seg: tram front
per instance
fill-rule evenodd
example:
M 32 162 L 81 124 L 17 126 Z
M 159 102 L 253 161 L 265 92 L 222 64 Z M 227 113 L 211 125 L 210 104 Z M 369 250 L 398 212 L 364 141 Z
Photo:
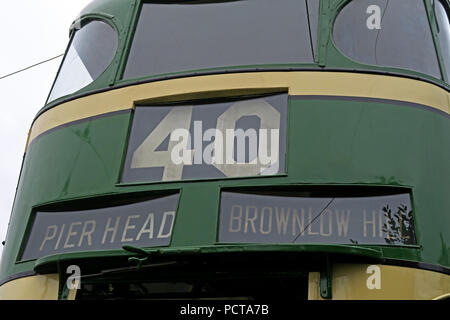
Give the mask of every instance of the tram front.
M 450 52 L 449 1 L 428 0 L 320 0 L 175 1 L 95 0 L 84 11 L 72 27 L 70 43 L 46 104 L 32 124 L 0 268 L 0 299 L 247 299 L 281 298 L 296 299 L 431 299 L 448 297 L 450 290 L 449 263 L 450 161 L 449 88 Z

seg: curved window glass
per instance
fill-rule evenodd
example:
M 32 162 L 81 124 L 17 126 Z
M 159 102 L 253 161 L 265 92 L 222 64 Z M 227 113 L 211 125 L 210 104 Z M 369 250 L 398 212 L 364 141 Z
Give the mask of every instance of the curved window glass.
M 142 9 L 124 75 L 125 79 L 192 70 L 221 67 L 269 64 L 314 63 L 312 43 L 317 37 L 317 30 L 318 4 L 307 6 L 307 1 L 291 0 L 247 0 L 245 1 L 197 1 L 193 3 L 144 3 Z
M 435 10 L 436 19 L 437 21 L 438 37 L 440 44 L 441 52 L 444 62 L 446 70 L 447 78 L 447 82 L 450 82 L 450 28 L 449 19 L 446 11 L 444 7 L 440 1 L 434 1 L 433 3 Z
M 354 60 L 362 63 L 380 66 L 402 68 L 424 73 L 437 78 L 441 78 L 439 66 L 434 43 L 425 7 L 423 0 L 354 0 L 342 9 L 335 22 L 334 29 L 334 40 L 336 45 L 345 55 Z
M 118 38 L 114 29 L 105 22 L 97 21 L 92 21 L 76 32 L 65 57 L 54 85 L 49 98 L 49 102 L 61 97 L 75 92 L 90 84 L 102 74 L 110 64 L 114 57 L 118 46 Z

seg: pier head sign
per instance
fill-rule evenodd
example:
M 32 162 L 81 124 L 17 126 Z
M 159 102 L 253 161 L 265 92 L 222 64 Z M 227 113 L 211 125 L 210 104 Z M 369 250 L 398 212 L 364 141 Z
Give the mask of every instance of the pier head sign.
M 55 254 L 84 251 L 121 249 L 123 245 L 131 245 L 141 247 L 169 246 L 171 238 L 179 195 L 172 195 L 146 201 L 124 205 L 89 210 L 56 212 L 36 212 L 35 219 L 21 259 L 23 261 Z

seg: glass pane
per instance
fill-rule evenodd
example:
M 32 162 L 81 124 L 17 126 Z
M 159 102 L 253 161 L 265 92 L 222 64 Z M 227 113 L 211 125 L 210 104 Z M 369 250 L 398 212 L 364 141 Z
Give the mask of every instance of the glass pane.
M 49 102 L 66 95 L 76 92 L 94 81 L 103 73 L 110 64 L 115 55 L 118 44 L 118 39 L 116 33 L 113 28 L 106 23 L 98 21 L 94 21 L 89 23 L 75 33 L 58 75 L 50 96 Z
M 439 1 L 435 1 L 435 13 L 437 18 L 438 28 L 438 37 L 440 42 L 440 46 L 445 65 L 447 76 L 447 82 L 450 82 L 450 26 L 448 16 L 444 7 Z
M 168 4 L 144 3 L 124 75 L 124 79 L 160 74 L 217 67 L 224 67 L 242 65 L 275 64 L 308 62 L 312 63 L 313 59 L 306 6 L 306 1 L 290 0 L 248 0 L 244 1 L 234 1 L 187 4 L 172 3 Z
M 21 260 L 30 260 L 45 256 L 64 253 L 99 250 L 121 250 L 123 245 L 131 245 L 141 247 L 169 246 L 173 228 L 178 200 L 178 194 L 172 195 L 136 203 L 98 209 L 74 211 L 50 212 L 37 212 L 23 255 Z
M 281 94 L 259 98 L 240 100 L 205 101 L 190 104 L 141 106 L 136 107 L 122 178 L 124 183 L 169 181 L 195 179 L 240 177 L 249 176 L 273 175 L 285 172 L 286 135 L 288 94 Z
M 397 0 L 393 1 L 383 0 L 353 0 L 345 7 L 337 17 L 334 28 L 334 41 L 339 49 L 350 58 L 362 63 L 381 66 L 403 68 L 421 72 L 439 78 L 441 77 L 438 61 L 425 7 L 422 0 Z M 367 13 L 368 7 L 376 4 L 380 9 L 381 24 L 379 29 L 368 27 L 368 21 L 374 13 Z
M 409 245 L 416 244 L 412 207 L 409 194 L 400 194 L 376 196 L 334 197 L 312 196 L 284 193 L 271 193 L 259 194 L 223 192 L 221 199 L 219 242 L 224 243 L 310 243 L 355 244 Z

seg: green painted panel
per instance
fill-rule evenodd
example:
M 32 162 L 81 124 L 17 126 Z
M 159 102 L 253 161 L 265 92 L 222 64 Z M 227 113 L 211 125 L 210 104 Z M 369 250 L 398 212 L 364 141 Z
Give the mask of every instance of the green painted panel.
M 30 268 L 30 264 L 14 266 L 33 206 L 64 200 L 113 192 L 112 187 L 117 179 L 128 129 L 130 114 L 122 114 L 88 121 L 54 130 L 41 136 L 31 144 L 25 159 L 7 236 L 6 244 L 0 266 L 0 279 L 4 278 L 4 274 L 23 272 L 22 268 Z
M 131 197 L 137 192 L 152 192 L 166 190 L 181 190 L 180 202 L 172 239 L 172 247 L 188 247 L 211 246 L 215 244 L 218 219 L 220 187 L 258 187 L 263 188 L 270 186 L 345 185 L 400 186 L 412 188 L 419 248 L 404 248 L 382 247 L 384 257 L 417 261 L 449 266 L 450 220 L 449 176 L 450 142 L 450 125 L 448 117 L 432 111 L 404 105 L 356 101 L 330 100 L 298 100 L 293 96 L 289 106 L 289 124 L 287 162 L 287 176 L 149 184 L 121 186 L 117 184 L 125 151 L 130 122 L 130 113 L 117 114 L 89 120 L 53 130 L 33 141 L 26 156 L 0 268 L 0 281 L 16 273 L 33 270 L 34 262 L 15 264 L 21 244 L 33 207 L 51 203 L 97 196 L 127 194 Z

